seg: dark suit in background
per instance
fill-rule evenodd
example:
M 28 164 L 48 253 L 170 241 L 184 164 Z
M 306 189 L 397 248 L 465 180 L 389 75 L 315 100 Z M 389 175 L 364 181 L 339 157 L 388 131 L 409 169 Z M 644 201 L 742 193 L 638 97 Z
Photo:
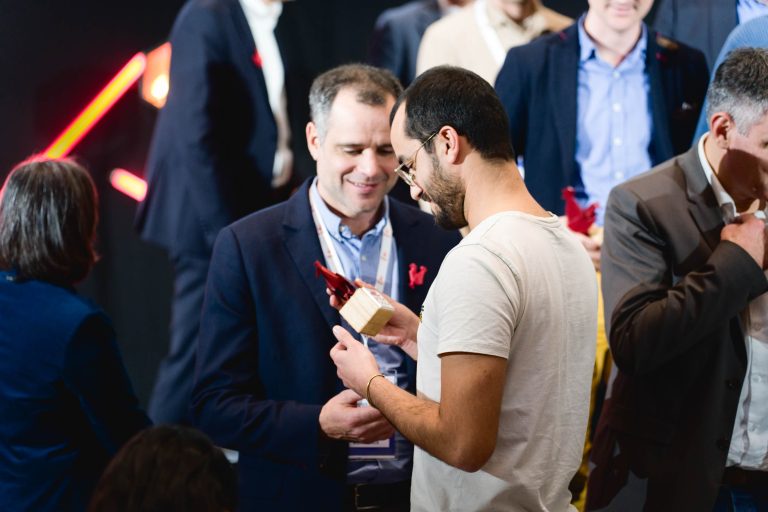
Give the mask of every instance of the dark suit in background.
M 576 24 L 561 32 L 543 37 L 525 46 L 510 49 L 496 82 L 496 90 L 509 116 L 512 141 L 515 151 L 524 157 L 526 186 L 543 207 L 557 214 L 564 213 L 564 203 L 561 194 L 562 188 L 575 184 L 580 177 L 580 170 L 575 159 L 577 124 L 577 95 L 579 52 L 578 28 Z M 653 163 L 657 164 L 688 149 L 705 93 L 708 77 L 706 65 L 700 52 L 656 35 L 649 29 L 645 65 L 650 85 L 649 105 L 652 111 L 653 126 L 649 151 Z
M 141 410 L 122 362 L 111 324 L 102 311 L 70 289 L 36 280 L 16 281 L 12 272 L 0 272 L 0 427 L 0 510 L 71 511 L 85 510 L 94 487 L 108 461 L 129 438 L 150 423 Z
M 321 407 L 344 388 L 328 353 L 336 342 L 330 327 L 340 323 L 340 314 L 329 306 L 325 282 L 315 275 L 314 262 L 324 260 L 309 205 L 307 183 L 289 201 L 250 216 L 221 231 L 214 251 L 202 319 L 192 411 L 196 423 L 219 445 L 239 450 L 240 496 L 242 510 L 321 511 L 341 511 L 345 482 L 348 443 L 325 438 L 318 424 Z M 390 218 L 398 251 L 400 300 L 417 313 L 445 255 L 459 240 L 458 233 L 438 230 L 431 216 L 391 199 Z M 409 288 L 408 267 L 411 262 L 428 267 L 424 284 Z M 409 390 L 415 390 L 415 363 L 408 358 Z
M 161 364 L 149 408 L 150 415 L 158 422 L 184 422 L 187 417 L 194 367 L 194 352 L 209 260 L 214 241 L 220 229 L 238 219 L 287 196 L 287 190 L 275 191 L 271 185 L 277 136 L 276 124 L 269 102 L 265 80 L 250 28 L 238 0 L 191 0 L 181 9 L 171 33 L 172 53 L 168 102 L 161 111 L 156 125 L 147 166 L 148 194 L 138 211 L 137 226 L 143 239 L 165 246 L 174 265 L 175 279 L 169 354 Z M 299 38 L 295 33 L 304 27 L 296 19 L 297 5 L 286 3 L 275 31 L 285 70 L 285 84 L 295 168 L 312 169 L 303 136 L 304 126 L 308 118 L 307 94 L 314 74 L 310 66 L 319 61 L 312 51 L 299 50 L 297 42 L 314 36 L 309 29 Z
M 422 36 L 429 25 L 440 18 L 442 14 L 437 0 L 420 0 L 407 3 L 401 6 L 385 10 L 377 19 L 370 41 L 368 61 L 372 65 L 390 70 L 400 81 L 403 86 L 407 87 L 415 77 L 417 53 Z
M 711 69 L 713 79 L 717 67 L 723 62 L 730 52 L 738 48 L 749 47 L 768 48 L 768 16 L 762 16 L 739 25 L 731 31 L 721 49 L 714 64 Z M 706 100 L 700 115 L 697 127 L 692 143 L 696 144 L 701 136 L 709 130 L 706 112 L 708 104 Z
M 712 70 L 715 59 L 728 35 L 738 22 L 736 0 L 661 0 L 657 8 L 653 24 L 655 29 L 665 36 L 676 39 L 702 51 L 705 55 L 708 67 Z
M 399 80 L 404 87 L 408 86 L 416 76 L 416 62 L 420 41 L 427 27 L 443 15 L 437 0 L 417 0 L 383 11 L 377 19 L 370 40 L 367 62 L 374 66 L 390 70 Z M 406 203 L 411 203 L 409 188 L 399 179 L 389 194 Z
M 618 370 L 606 399 L 594 441 L 592 461 L 596 465 L 590 474 L 587 509 L 621 511 L 707 511 L 713 508 L 724 471 L 747 361 L 743 327 L 738 315 L 752 299 L 768 290 L 766 276 L 748 253 L 731 242 L 719 240 L 724 218 L 702 168 L 695 147 L 649 172 L 614 188 L 608 201 L 602 257 L 603 289 L 611 349 Z

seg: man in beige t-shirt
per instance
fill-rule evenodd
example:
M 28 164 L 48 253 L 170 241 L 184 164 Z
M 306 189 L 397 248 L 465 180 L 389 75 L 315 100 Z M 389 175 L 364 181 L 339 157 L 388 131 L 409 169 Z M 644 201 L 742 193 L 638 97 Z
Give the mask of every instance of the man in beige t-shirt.
M 333 329 L 339 342 L 330 353 L 345 384 L 369 400 L 415 447 L 410 509 L 416 511 L 571 511 L 568 484 L 579 466 L 587 421 L 597 322 L 597 290 L 593 268 L 585 249 L 556 216 L 542 209 L 528 192 L 514 162 L 514 153 L 507 137 L 507 117 L 490 84 L 472 72 L 454 67 L 438 67 L 419 76 L 395 104 L 391 141 L 402 163 L 396 171 L 409 184 L 413 198 L 429 201 L 438 224 L 449 229 L 469 226 L 469 235 L 447 255 L 427 295 L 420 319 L 395 302 L 395 314 L 376 340 L 397 345 L 418 361 L 416 397 L 384 379 L 371 353 L 340 326 Z
M 522 45 L 546 33 L 559 31 L 572 24 L 573 20 L 541 5 L 540 0 L 475 0 L 474 2 L 430 25 L 422 37 L 416 64 L 416 75 L 430 68 L 440 65 L 455 65 L 474 71 L 493 85 L 508 50 L 514 46 Z

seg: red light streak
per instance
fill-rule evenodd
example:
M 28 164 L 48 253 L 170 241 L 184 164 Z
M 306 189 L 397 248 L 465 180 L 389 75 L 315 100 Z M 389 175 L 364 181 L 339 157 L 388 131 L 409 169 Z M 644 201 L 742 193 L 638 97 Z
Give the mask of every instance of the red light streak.
M 52 158 L 56 158 L 68 155 L 72 149 L 114 105 L 138 79 L 144 71 L 146 64 L 146 56 L 142 53 L 137 53 L 128 62 L 102 90 L 55 140 L 44 152 L 45 156 Z

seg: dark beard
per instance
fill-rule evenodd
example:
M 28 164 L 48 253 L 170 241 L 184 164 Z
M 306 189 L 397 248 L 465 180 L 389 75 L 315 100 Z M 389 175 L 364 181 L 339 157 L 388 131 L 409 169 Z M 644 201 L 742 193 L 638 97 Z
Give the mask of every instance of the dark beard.
M 450 230 L 463 228 L 468 224 L 464 214 L 465 191 L 462 184 L 458 178 L 450 178 L 440 165 L 436 157 L 432 155 L 433 172 L 428 195 L 430 200 L 435 206 L 433 210 L 436 224 L 443 228 Z

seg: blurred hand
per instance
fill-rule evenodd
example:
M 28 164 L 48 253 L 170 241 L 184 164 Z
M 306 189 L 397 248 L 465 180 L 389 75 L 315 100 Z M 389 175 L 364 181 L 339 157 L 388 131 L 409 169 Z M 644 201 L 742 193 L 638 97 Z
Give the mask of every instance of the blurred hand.
M 765 259 L 766 249 L 766 225 L 764 221 L 755 217 L 753 214 L 743 214 L 733 223 L 725 226 L 721 232 L 721 240 L 727 240 L 737 245 L 747 252 L 762 269 L 766 270 L 766 263 Z
M 357 407 L 357 403 L 362 397 L 350 389 L 347 389 L 333 397 L 322 407 L 319 418 L 320 429 L 330 438 L 352 442 L 369 443 L 390 438 L 395 430 L 379 411 L 373 407 Z

